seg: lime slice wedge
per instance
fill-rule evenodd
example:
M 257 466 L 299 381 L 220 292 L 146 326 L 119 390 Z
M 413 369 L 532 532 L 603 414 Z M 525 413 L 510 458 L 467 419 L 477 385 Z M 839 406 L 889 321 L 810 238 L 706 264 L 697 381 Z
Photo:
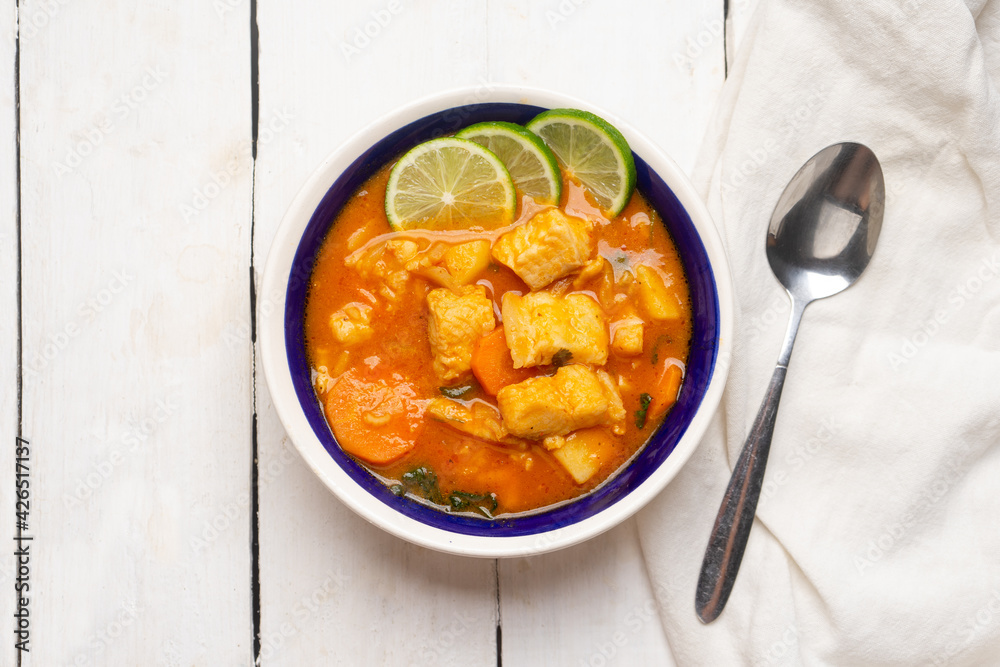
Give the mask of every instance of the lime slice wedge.
M 396 230 L 419 228 L 438 230 L 469 229 L 493 229 L 513 223 L 516 207 L 516 191 L 512 178 L 501 160 L 489 150 L 474 142 L 453 137 L 443 137 L 419 144 L 404 155 L 392 169 L 386 188 L 385 209 L 390 226 Z
M 506 122 L 483 122 L 471 126 L 459 132 L 454 136 L 473 141 L 487 148 L 498 156 L 507 168 L 517 188 L 540 204 L 559 205 L 562 185 L 558 162 L 554 154 L 536 134 L 517 124 Z
M 574 109 L 553 109 L 540 114 L 525 125 L 528 129 L 540 136 L 551 149 L 564 169 L 579 181 L 595 198 L 598 204 L 614 217 L 622 211 L 628 202 L 635 187 L 636 175 L 632 153 L 626 141 L 619 131 L 606 121 L 592 113 Z

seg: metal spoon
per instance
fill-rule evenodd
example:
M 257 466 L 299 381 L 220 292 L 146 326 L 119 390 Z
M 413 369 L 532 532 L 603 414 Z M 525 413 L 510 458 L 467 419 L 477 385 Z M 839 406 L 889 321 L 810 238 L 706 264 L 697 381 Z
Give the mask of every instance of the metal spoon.
M 766 254 L 773 272 L 791 299 L 791 312 L 783 346 L 766 393 L 728 484 L 705 554 L 696 590 L 696 611 L 703 624 L 716 620 L 727 602 L 741 562 L 755 514 L 789 358 L 804 309 L 811 301 L 837 294 L 851 285 L 868 265 L 880 232 L 884 207 L 884 182 L 880 164 L 871 149 L 857 143 L 841 143 L 825 148 L 806 162 L 787 185 L 773 212 L 766 239 Z

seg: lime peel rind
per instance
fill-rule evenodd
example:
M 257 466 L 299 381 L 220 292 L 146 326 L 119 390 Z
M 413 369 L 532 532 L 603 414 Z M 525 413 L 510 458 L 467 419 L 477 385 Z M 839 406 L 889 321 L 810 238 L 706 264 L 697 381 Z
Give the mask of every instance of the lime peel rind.
M 627 204 L 635 187 L 636 177 L 634 158 L 626 140 L 615 127 L 600 117 L 590 112 L 574 109 L 553 109 L 541 113 L 526 124 L 527 128 L 541 137 L 552 150 L 563 167 L 580 182 L 612 216 L 617 216 Z
M 518 188 L 541 204 L 557 205 L 561 199 L 562 179 L 557 158 L 541 138 L 526 128 L 514 123 L 499 121 L 487 121 L 470 126 L 459 132 L 456 136 L 474 141 L 493 151 L 504 163 Z
M 395 230 L 415 228 L 444 229 L 461 229 L 476 226 L 499 227 L 512 223 L 516 210 L 516 189 L 508 170 L 496 155 L 478 143 L 455 137 L 442 137 L 421 143 L 403 155 L 392 169 L 386 188 L 385 211 L 390 226 Z

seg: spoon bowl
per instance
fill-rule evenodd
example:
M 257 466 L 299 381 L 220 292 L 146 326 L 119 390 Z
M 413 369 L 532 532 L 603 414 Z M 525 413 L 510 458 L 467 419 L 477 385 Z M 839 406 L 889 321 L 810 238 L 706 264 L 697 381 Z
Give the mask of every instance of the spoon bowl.
M 812 300 L 828 297 L 845 289 L 859 277 L 871 258 L 880 232 L 884 206 L 884 181 L 878 160 L 870 149 L 854 142 L 832 145 L 819 152 L 798 171 L 780 197 L 769 224 L 766 243 L 766 254 L 775 276 L 794 298 Z
M 696 589 L 696 612 L 703 623 L 710 623 L 722 612 L 731 592 L 751 529 L 760 492 L 787 367 L 803 312 L 810 302 L 839 293 L 854 283 L 869 263 L 879 237 L 884 210 L 885 188 L 880 164 L 871 149 L 856 143 L 839 143 L 823 149 L 804 164 L 787 185 L 774 210 L 766 236 L 766 254 L 773 273 L 786 290 L 791 301 L 791 312 L 783 346 L 763 401 L 736 464 L 709 540 Z

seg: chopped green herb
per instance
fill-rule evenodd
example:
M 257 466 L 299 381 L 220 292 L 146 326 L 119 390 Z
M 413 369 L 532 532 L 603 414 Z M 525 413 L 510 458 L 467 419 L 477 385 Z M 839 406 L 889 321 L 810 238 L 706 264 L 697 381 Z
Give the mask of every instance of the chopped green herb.
M 635 411 L 635 424 L 638 429 L 643 429 L 646 423 L 648 409 L 652 401 L 652 396 L 649 394 L 644 392 L 640 394 L 640 409 Z
M 456 491 L 449 495 L 450 506 L 455 510 L 460 511 L 466 511 L 470 510 L 479 512 L 488 518 L 493 518 L 492 513 L 498 508 L 498 502 L 494 493 L 485 494 L 474 494 L 466 492 Z
M 447 398 L 456 399 L 461 398 L 472 391 L 474 385 L 470 384 L 454 387 L 440 387 L 439 392 Z
M 402 474 L 402 482 L 411 492 L 415 487 L 422 491 L 421 495 L 434 503 L 441 504 L 441 495 L 436 474 L 424 466 Z
M 477 494 L 461 491 L 454 491 L 448 494 L 447 500 L 443 497 L 438 485 L 438 479 L 435 473 L 426 467 L 419 467 L 402 475 L 402 484 L 396 484 L 390 487 L 391 492 L 398 496 L 402 496 L 410 492 L 425 498 L 435 504 L 445 506 L 453 511 L 469 511 L 478 513 L 491 520 L 498 506 L 498 501 L 494 493 Z
M 651 363 L 655 366 L 659 358 L 659 349 L 661 344 L 666 343 L 668 344 L 672 342 L 672 337 L 668 334 L 661 334 L 654 343 L 652 351 Z
M 571 351 L 565 348 L 562 348 L 553 355 L 551 363 L 557 368 L 567 365 L 571 361 L 573 356 Z

